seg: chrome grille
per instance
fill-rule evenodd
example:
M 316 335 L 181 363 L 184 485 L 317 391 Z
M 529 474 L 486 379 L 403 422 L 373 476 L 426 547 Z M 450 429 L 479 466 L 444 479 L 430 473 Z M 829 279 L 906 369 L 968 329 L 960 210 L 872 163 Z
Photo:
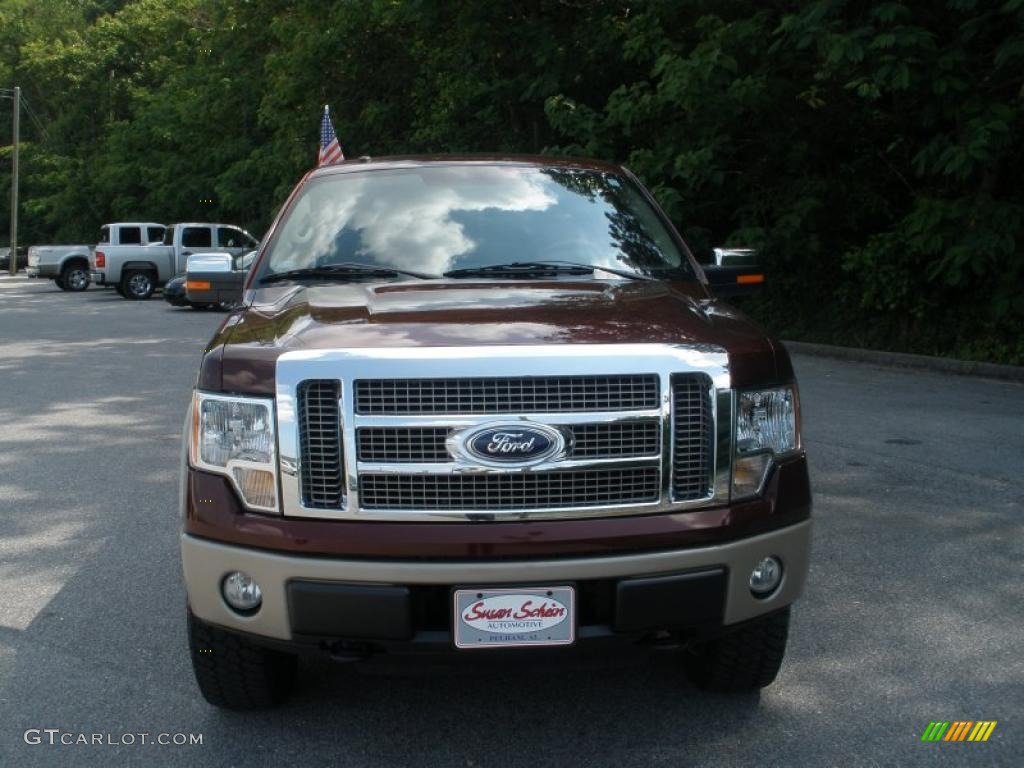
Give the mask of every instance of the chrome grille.
M 660 380 L 656 374 L 628 374 L 624 375 L 516 377 L 438 379 L 370 379 L 355 381 L 356 414 L 439 414 L 520 413 L 641 410 L 658 408 Z
M 673 475 L 672 480 L 673 496 L 676 501 L 701 499 L 709 495 L 711 488 L 712 444 L 713 432 L 709 390 L 711 381 L 703 375 L 672 375 L 672 409 L 674 440 L 673 451 Z
M 301 383 L 298 389 L 298 408 L 301 490 L 304 505 L 311 508 L 326 509 L 340 508 L 344 499 L 343 470 L 339 404 L 340 386 L 339 381 L 325 380 L 309 380 Z
M 395 463 L 410 462 L 417 463 L 450 461 L 451 457 L 446 447 L 446 440 L 451 431 L 448 427 L 426 427 L 418 428 L 392 427 L 369 428 L 364 427 L 357 430 L 358 444 L 358 457 L 360 461 L 383 463 Z
M 659 473 L 656 467 L 504 474 L 462 475 L 403 475 L 361 474 L 360 479 L 360 502 L 364 509 L 475 510 L 519 510 L 619 505 L 656 502 L 659 498 Z
M 436 522 L 479 520 L 557 520 L 669 513 L 728 503 L 731 472 L 733 402 L 727 352 L 711 345 L 597 344 L 487 345 L 471 348 L 417 347 L 406 350 L 367 348 L 286 352 L 278 358 L 276 370 L 279 482 L 283 515 L 316 519 Z M 532 465 L 473 467 L 470 455 L 451 456 L 447 444 L 461 432 L 520 420 L 559 430 L 565 438 L 565 452 Z
M 573 446 L 569 453 L 570 458 L 620 458 L 650 456 L 659 454 L 659 442 L 660 422 L 651 420 L 601 424 L 585 424 L 572 426 Z

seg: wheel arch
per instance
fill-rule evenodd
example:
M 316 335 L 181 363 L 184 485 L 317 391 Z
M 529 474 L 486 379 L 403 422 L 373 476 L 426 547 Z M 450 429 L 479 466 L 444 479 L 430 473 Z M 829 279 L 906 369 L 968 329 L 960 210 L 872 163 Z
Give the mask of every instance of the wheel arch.
M 68 254 L 62 257 L 58 265 L 58 273 L 62 272 L 68 267 L 74 265 L 81 265 L 88 271 L 90 267 L 89 257 L 88 253 L 76 252 L 77 253 Z

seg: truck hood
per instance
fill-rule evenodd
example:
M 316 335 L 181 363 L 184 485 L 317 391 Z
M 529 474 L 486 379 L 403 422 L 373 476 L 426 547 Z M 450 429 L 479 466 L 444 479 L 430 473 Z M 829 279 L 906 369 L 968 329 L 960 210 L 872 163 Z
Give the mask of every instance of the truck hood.
M 707 298 L 698 284 L 593 279 L 581 281 L 445 280 L 306 285 L 282 284 L 251 291 L 249 308 L 228 318 L 212 342 L 200 378 L 200 386 L 258 394 L 273 394 L 276 358 L 285 351 L 346 348 L 611 343 L 664 343 L 720 346 L 728 352 L 734 384 L 740 386 L 770 383 L 790 374 L 787 358 L 781 371 L 773 345 L 764 332 L 731 306 Z

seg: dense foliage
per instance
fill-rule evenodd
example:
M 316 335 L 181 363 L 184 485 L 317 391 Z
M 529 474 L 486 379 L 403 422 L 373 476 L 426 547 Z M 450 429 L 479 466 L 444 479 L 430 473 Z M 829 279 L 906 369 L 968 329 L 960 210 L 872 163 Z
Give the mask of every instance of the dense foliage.
M 698 251 L 720 244 L 756 246 L 764 252 L 772 286 L 750 310 L 783 336 L 1024 363 L 1024 194 L 1021 132 L 1024 89 L 1024 0 L 921 0 L 890 2 L 699 0 L 520 0 L 513 2 L 416 0 L 134 0 L 0 0 L 0 85 L 21 84 L 33 113 L 24 121 L 22 242 L 92 241 L 101 222 L 119 219 L 224 219 L 261 233 L 288 190 L 315 158 L 320 105 L 329 102 L 347 155 L 448 151 L 554 152 L 590 155 L 624 162 L 642 177 Z M 9 144 L 9 102 L 0 102 L 0 146 Z M 9 149 L 1 150 L 0 186 L 9 187 Z M 7 241 L 7 215 L 0 215 L 0 241 Z

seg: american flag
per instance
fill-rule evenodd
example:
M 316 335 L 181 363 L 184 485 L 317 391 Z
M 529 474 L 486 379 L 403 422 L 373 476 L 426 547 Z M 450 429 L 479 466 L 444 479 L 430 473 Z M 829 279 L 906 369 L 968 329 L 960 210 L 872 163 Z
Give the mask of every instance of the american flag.
M 320 139 L 320 146 L 318 160 L 318 166 L 329 165 L 345 159 L 336 136 L 330 119 L 328 106 L 325 105 L 321 124 Z

